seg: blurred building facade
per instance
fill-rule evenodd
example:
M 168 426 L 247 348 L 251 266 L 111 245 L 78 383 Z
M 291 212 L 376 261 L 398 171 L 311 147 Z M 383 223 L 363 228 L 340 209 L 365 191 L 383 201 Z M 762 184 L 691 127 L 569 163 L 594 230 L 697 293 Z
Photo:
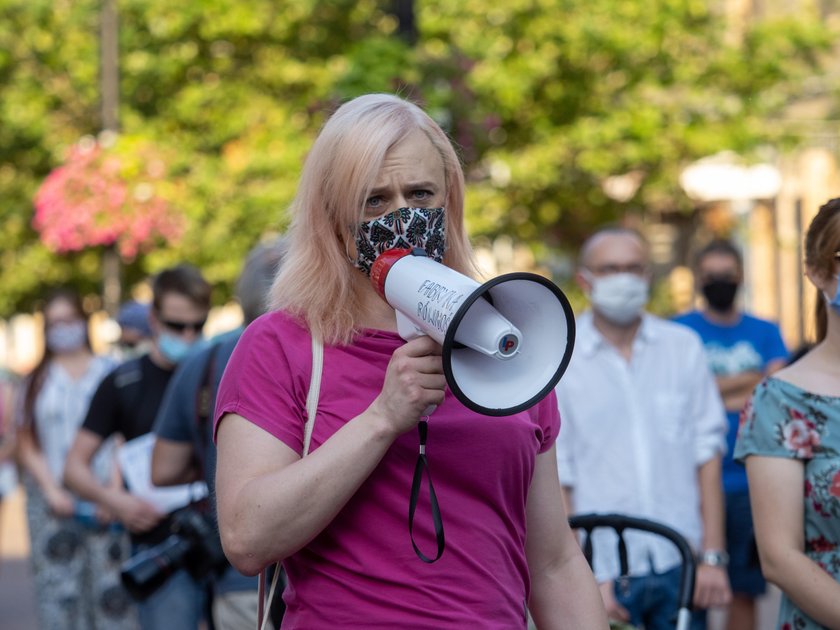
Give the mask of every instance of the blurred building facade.
M 651 241 L 655 266 L 669 280 L 673 309 L 679 311 L 692 307 L 697 296 L 692 283 L 691 268 L 694 252 L 712 237 L 729 237 L 739 245 L 745 256 L 745 284 L 742 298 L 744 307 L 758 315 L 779 322 L 789 348 L 796 348 L 812 339 L 814 334 L 813 317 L 816 295 L 804 278 L 802 246 L 805 230 L 820 206 L 831 198 L 840 196 L 840 124 L 836 88 L 840 74 L 840 54 L 829 57 L 827 73 L 808 81 L 799 99 L 777 120 L 767 120 L 768 126 L 781 127 L 797 140 L 797 149 L 786 153 L 769 151 L 770 157 L 762 166 L 779 174 L 775 182 L 765 179 L 754 186 L 746 180 L 750 165 L 734 156 L 718 156 L 718 164 L 728 164 L 732 169 L 729 183 L 717 181 L 714 191 L 685 190 L 696 204 L 692 214 L 662 212 L 648 218 L 644 228 Z M 728 38 L 739 38 L 751 22 L 792 12 L 813 11 L 824 20 L 840 23 L 840 0 L 722 0 L 729 24 Z M 744 194 L 744 190 L 754 190 L 754 194 Z

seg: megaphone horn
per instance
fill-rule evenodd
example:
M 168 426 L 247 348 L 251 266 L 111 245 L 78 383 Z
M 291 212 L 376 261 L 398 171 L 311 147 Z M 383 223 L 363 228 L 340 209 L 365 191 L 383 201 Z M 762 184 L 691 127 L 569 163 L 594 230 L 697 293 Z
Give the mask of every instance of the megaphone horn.
M 429 258 L 423 249 L 388 249 L 375 260 L 371 272 L 371 281 L 377 293 L 396 310 L 398 333 L 406 340 L 427 334 L 442 345 L 444 374 L 451 391 L 465 406 L 481 414 L 492 416 L 510 415 L 532 407 L 550 392 L 565 372 L 573 351 L 575 331 L 573 311 L 565 295 L 554 283 L 537 274 L 520 272 L 506 274 L 481 284 Z

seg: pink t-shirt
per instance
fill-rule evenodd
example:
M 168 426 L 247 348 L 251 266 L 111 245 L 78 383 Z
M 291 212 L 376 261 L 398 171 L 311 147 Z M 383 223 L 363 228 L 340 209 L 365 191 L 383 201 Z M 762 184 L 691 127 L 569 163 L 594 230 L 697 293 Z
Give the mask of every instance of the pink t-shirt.
M 446 548 L 439 562 L 429 565 L 416 558 L 408 533 L 408 501 L 418 450 L 418 433 L 411 430 L 398 438 L 361 488 L 320 535 L 299 552 L 283 561 L 290 584 L 283 595 L 287 608 L 282 627 L 300 629 L 356 627 L 371 628 L 470 628 L 499 629 L 524 628 L 530 583 L 525 553 L 526 502 L 537 455 L 551 448 L 560 425 L 554 392 L 529 411 L 506 417 L 487 417 L 468 410 L 450 393 L 430 418 L 426 453 L 445 528 Z M 310 334 L 286 313 L 273 311 L 248 326 L 228 363 L 217 398 L 216 423 L 227 413 L 236 413 L 257 425 L 296 451 L 301 452 L 312 363 Z M 350 346 L 326 346 L 320 395 L 310 451 L 314 451 L 348 421 L 363 412 L 380 392 L 390 356 L 404 342 L 396 333 L 368 329 Z M 428 502 L 428 488 L 424 479 L 414 523 L 415 540 L 426 555 L 434 556 L 437 547 Z

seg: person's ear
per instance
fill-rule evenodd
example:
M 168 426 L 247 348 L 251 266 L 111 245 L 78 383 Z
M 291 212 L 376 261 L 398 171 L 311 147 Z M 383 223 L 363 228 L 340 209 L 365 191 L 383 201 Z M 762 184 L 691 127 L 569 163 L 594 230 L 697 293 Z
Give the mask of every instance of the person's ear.
M 813 266 L 805 265 L 805 275 L 818 290 L 825 290 L 827 284 L 829 283 L 830 277 L 821 270 L 815 269 Z
M 592 289 L 592 283 L 590 279 L 589 273 L 585 272 L 583 269 L 579 269 L 575 274 L 575 280 L 577 284 L 581 289 L 585 295 L 589 295 Z

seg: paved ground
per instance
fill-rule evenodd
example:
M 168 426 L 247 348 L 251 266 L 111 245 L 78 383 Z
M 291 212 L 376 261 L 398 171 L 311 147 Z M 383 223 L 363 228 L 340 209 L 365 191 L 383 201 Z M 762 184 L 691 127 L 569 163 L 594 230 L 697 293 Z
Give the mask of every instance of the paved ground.
M 0 627 L 4 630 L 36 630 L 37 626 L 35 611 L 35 595 L 29 561 L 28 536 L 24 513 L 24 498 L 22 490 L 18 490 L 4 499 L 0 508 Z

